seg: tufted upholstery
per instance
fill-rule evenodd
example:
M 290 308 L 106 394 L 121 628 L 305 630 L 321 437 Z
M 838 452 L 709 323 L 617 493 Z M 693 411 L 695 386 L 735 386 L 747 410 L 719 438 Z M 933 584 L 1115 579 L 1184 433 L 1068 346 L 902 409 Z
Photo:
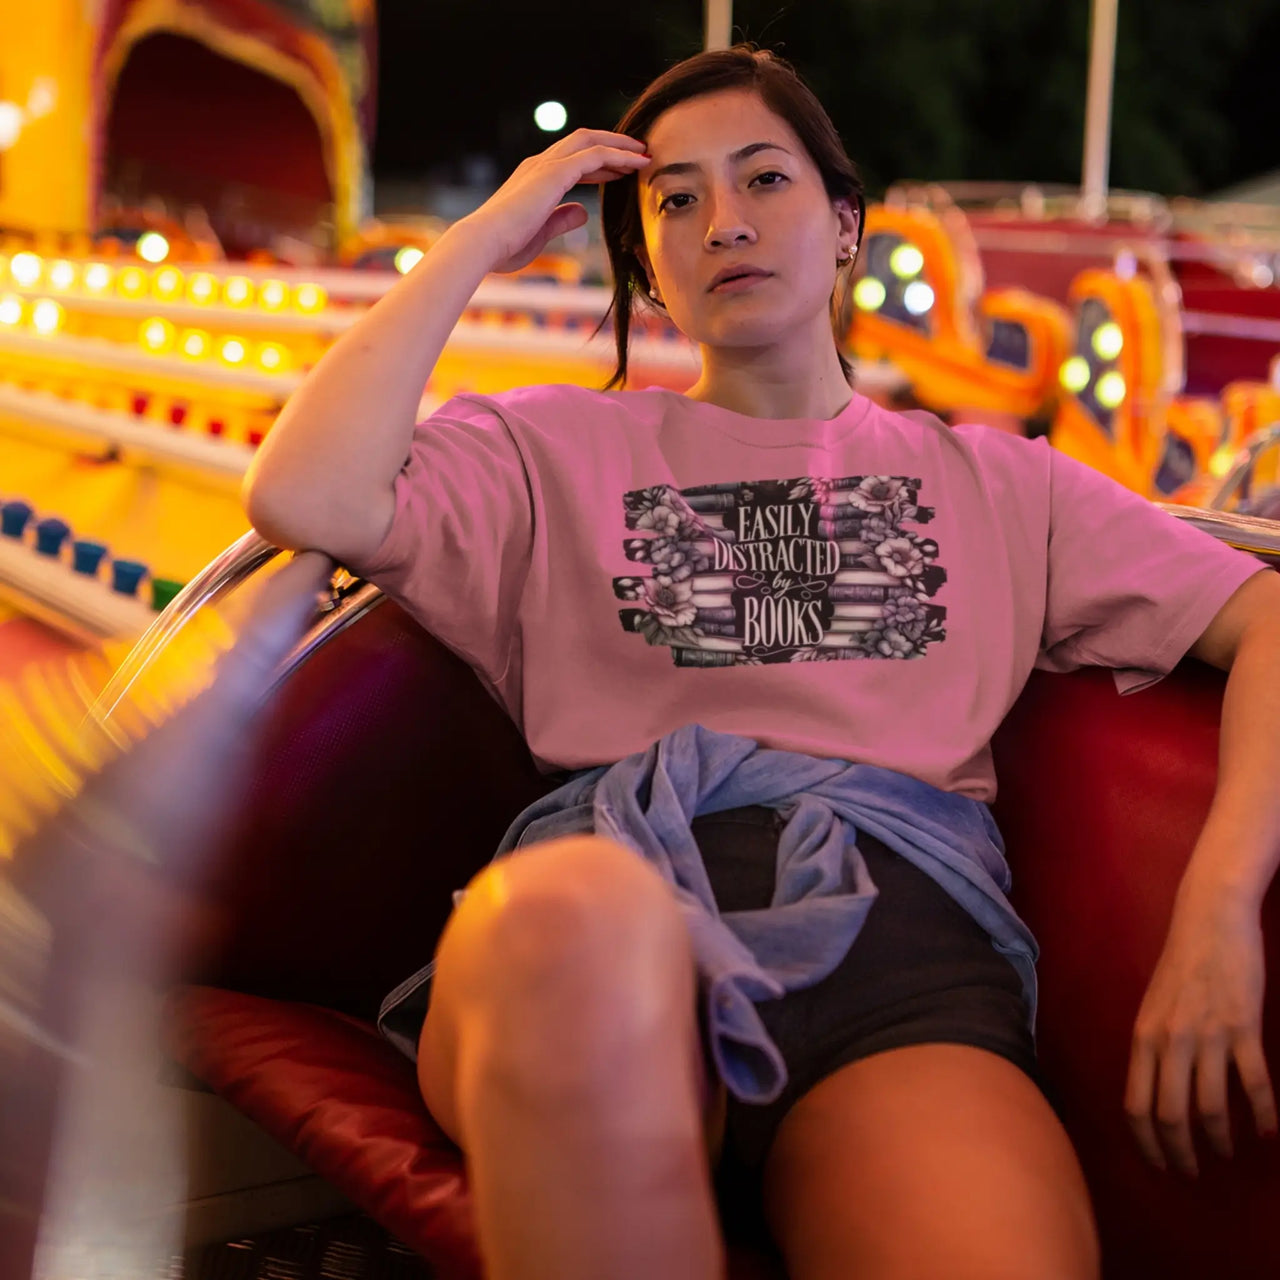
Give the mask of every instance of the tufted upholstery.
M 420 1101 L 412 1067 L 369 1026 L 382 994 L 429 956 L 456 888 L 486 861 L 514 813 L 556 781 L 538 776 L 517 733 L 467 667 L 386 602 L 310 658 L 285 686 L 269 717 L 255 780 L 206 890 L 219 926 L 189 962 L 190 984 L 172 992 L 167 1026 L 173 1055 L 431 1261 L 445 1280 L 480 1276 L 462 1161 Z M 1084 1164 L 1100 1221 L 1107 1277 L 1240 1280 L 1280 1273 L 1280 1241 L 1268 1226 L 1280 1209 L 1280 1150 L 1249 1136 L 1239 1095 L 1234 1098 L 1238 1150 L 1233 1163 L 1205 1154 L 1198 1184 L 1159 1174 L 1145 1166 L 1130 1138 L 1121 1105 L 1132 1022 L 1161 945 L 1176 883 L 1213 794 L 1222 674 L 1189 661 L 1158 687 L 1119 698 L 1107 671 L 1034 676 L 994 742 L 1001 793 L 995 807 L 1015 873 L 1014 900 L 1042 942 L 1040 1048 L 1051 1091 Z M 730 1261 L 733 1280 L 782 1275 L 775 1260 L 737 1246 Z M 1267 1009 L 1268 1061 L 1280 1071 L 1280 1010 L 1273 980 Z M 1271 950 L 1280 934 L 1280 894 L 1265 904 Z

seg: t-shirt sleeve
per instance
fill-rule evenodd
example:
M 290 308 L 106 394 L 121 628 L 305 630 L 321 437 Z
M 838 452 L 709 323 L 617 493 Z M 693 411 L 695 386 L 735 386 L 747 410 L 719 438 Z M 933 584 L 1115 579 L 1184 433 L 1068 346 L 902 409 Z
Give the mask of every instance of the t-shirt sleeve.
M 1092 664 L 1114 668 L 1117 690 L 1124 695 L 1151 686 L 1173 670 L 1242 582 L 1267 567 L 1255 558 L 1182 521 L 1108 477 L 1050 447 L 1050 510 L 1046 612 L 1037 669 L 1061 672 Z
M 366 563 L 348 566 L 403 606 L 428 631 L 497 683 L 506 672 L 515 635 L 517 614 L 531 559 L 533 520 L 530 482 L 524 459 L 507 423 L 495 409 L 477 398 L 456 396 L 415 427 L 408 458 L 395 482 L 395 513 L 384 540 Z

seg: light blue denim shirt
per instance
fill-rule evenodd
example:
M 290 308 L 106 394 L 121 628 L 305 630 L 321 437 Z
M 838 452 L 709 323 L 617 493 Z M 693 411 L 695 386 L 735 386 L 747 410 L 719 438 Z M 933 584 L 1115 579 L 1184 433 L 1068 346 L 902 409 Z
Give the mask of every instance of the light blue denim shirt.
M 581 773 L 523 810 L 504 835 L 494 859 L 537 842 L 587 831 L 607 836 L 645 857 L 672 887 L 690 933 L 714 1062 L 727 1088 L 744 1102 L 765 1103 L 778 1097 L 788 1079 L 784 1062 L 753 1004 L 813 985 L 841 963 L 878 893 L 856 844 L 860 830 L 869 833 L 929 875 L 979 923 L 1021 976 L 1032 1032 L 1035 1028 L 1037 943 L 1006 897 L 1011 881 L 1002 837 L 986 804 L 885 768 L 761 747 L 752 739 L 688 725 L 669 733 L 644 752 Z M 750 805 L 775 807 L 786 821 L 779 840 L 775 895 L 768 910 L 719 912 L 690 824 L 695 816 Z M 412 1058 L 433 965 L 427 965 L 386 997 L 378 1020 L 382 1032 Z

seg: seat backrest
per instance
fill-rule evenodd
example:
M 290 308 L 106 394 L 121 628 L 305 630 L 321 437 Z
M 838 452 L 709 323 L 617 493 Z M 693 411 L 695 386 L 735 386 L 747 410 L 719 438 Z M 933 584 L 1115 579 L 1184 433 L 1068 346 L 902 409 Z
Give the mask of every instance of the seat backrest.
M 370 1018 L 386 991 L 430 958 L 457 889 L 488 861 L 509 824 L 523 807 L 555 784 L 539 774 L 519 732 L 467 666 L 389 601 L 384 601 L 309 656 L 275 694 L 257 747 L 253 782 L 212 865 L 205 893 L 217 906 L 224 931 L 188 978 L 278 998 L 309 1000 Z

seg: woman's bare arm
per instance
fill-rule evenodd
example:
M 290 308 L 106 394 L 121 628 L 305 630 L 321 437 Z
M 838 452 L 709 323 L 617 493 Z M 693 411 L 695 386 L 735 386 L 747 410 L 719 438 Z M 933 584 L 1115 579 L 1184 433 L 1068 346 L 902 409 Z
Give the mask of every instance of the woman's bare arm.
M 493 266 L 496 250 L 482 228 L 463 220 L 450 227 L 415 268 L 404 277 L 328 350 L 286 405 L 254 459 L 245 480 L 244 497 L 251 524 L 269 541 L 290 549 L 320 549 L 342 562 L 358 563 L 377 549 L 390 525 L 394 508 L 393 481 L 407 458 L 421 395 L 443 348 L 481 280 Z

